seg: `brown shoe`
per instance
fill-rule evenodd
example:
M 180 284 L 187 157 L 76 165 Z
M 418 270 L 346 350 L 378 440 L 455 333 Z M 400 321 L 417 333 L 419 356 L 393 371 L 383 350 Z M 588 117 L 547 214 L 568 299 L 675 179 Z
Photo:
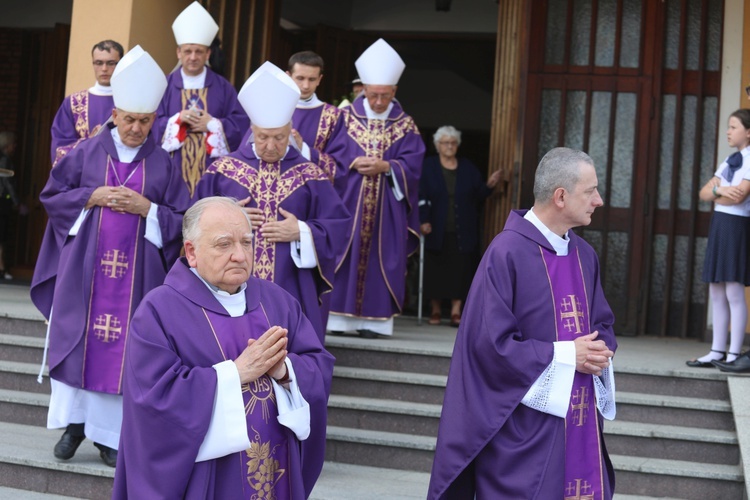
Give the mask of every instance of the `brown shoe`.
M 453 314 L 451 317 L 450 325 L 454 327 L 458 327 L 460 325 L 461 317 L 459 314 Z
M 430 318 L 428 322 L 430 325 L 439 325 L 441 322 L 441 318 L 439 313 L 433 313 L 430 317 Z

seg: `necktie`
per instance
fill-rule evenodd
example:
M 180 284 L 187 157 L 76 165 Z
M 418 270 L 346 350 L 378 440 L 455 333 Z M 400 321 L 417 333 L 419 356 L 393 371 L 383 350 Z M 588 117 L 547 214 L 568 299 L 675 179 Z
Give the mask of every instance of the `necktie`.
M 722 175 L 727 181 L 731 183 L 735 172 L 737 170 L 742 166 L 743 162 L 742 152 L 735 152 L 727 158 L 726 162 L 728 166 L 722 173 Z

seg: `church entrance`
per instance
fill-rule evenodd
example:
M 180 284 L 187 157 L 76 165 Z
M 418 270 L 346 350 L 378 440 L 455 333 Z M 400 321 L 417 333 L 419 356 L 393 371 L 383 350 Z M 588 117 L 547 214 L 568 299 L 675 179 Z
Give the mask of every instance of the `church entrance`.
M 715 170 L 717 127 L 724 127 L 726 117 L 718 116 L 723 8 L 722 0 L 669 0 L 658 2 L 635 0 L 551 0 L 533 3 L 528 92 L 520 206 L 529 206 L 533 200 L 532 187 L 535 167 L 544 152 L 557 145 L 586 150 L 595 160 L 604 207 L 596 211 L 592 224 L 581 233 L 596 249 L 601 259 L 605 292 L 615 312 L 617 333 L 700 337 L 704 332 L 706 321 L 707 288 L 700 278 L 712 204 L 698 201 L 698 191 Z

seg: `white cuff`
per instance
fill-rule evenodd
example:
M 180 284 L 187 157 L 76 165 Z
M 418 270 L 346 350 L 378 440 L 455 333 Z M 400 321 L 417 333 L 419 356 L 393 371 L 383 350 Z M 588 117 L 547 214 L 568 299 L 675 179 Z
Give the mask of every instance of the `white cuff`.
M 217 381 L 216 392 L 210 424 L 195 461 L 199 462 L 219 458 L 234 453 L 242 451 L 250 447 L 250 441 L 248 437 L 246 418 L 239 373 L 233 361 L 229 360 L 212 366 L 217 374 Z
M 278 420 L 280 424 L 292 430 L 300 441 L 306 440 L 310 433 L 310 409 L 309 405 L 302 395 L 299 388 L 291 360 L 286 357 L 285 362 L 288 372 L 290 380 L 288 390 L 271 378 L 276 397 L 278 412 Z
M 210 157 L 215 158 L 229 154 L 229 150 L 227 145 L 222 123 L 219 119 L 213 118 L 208 122 L 207 127 L 208 133 L 206 137 L 206 143 L 210 152 Z
M 522 404 L 536 410 L 563 418 L 565 418 L 567 414 L 575 371 L 576 356 L 575 345 L 573 341 L 554 342 L 554 356 L 552 361 L 531 387 L 522 400 Z
M 90 209 L 82 209 L 81 213 L 69 231 L 68 236 L 76 236 L 84 220 Z
M 610 366 L 604 369 L 601 377 L 593 376 L 597 407 L 602 416 L 608 420 L 614 420 L 616 415 L 616 394 L 614 376 L 614 370 L 611 358 L 609 358 Z
M 182 144 L 178 138 L 180 127 L 178 123 L 180 113 L 179 112 L 170 118 L 166 126 L 162 143 L 162 149 L 168 152 L 173 152 L 180 148 Z
M 291 257 L 297 267 L 301 269 L 309 269 L 317 267 L 317 262 L 315 254 L 313 238 L 309 226 L 303 221 L 298 220 L 298 224 L 300 235 L 300 241 L 290 242 L 290 251 Z
M 390 177 L 393 180 L 392 191 L 396 200 L 400 201 L 404 199 L 404 195 L 400 188 L 398 181 L 397 176 L 393 175 L 393 171 L 389 169 L 389 171 L 386 175 Z
M 151 203 L 146 219 L 145 239 L 153 244 L 157 248 L 161 249 L 163 246 L 163 240 L 160 226 L 157 214 L 158 210 L 158 205 L 152 202 Z

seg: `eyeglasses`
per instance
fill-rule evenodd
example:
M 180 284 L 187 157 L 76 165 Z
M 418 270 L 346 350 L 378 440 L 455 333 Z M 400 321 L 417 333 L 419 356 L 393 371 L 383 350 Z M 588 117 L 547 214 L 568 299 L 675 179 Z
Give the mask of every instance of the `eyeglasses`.
M 118 61 L 110 60 L 106 61 L 99 60 L 95 60 L 92 65 L 100 67 L 105 65 L 110 68 L 115 67 L 118 63 Z

